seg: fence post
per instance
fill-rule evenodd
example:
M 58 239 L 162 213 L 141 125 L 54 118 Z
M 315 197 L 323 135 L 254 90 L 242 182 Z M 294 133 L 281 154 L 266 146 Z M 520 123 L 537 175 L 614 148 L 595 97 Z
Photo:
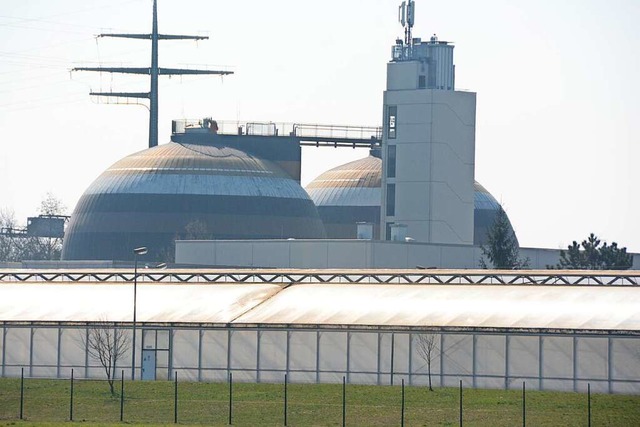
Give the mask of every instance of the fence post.
M 590 387 L 590 383 L 588 383 L 588 426 L 591 427 L 591 398 Z
M 177 372 L 175 372 L 174 395 L 174 423 L 176 423 L 177 425 L 178 419 L 178 377 Z
M 124 370 L 122 370 L 121 373 L 121 386 L 120 405 L 120 419 L 121 423 L 123 421 L 124 401 Z
M 523 380 L 522 387 L 522 411 L 523 423 L 523 427 L 527 426 L 526 425 L 526 388 L 525 383 Z
M 346 423 L 346 376 L 343 376 L 342 395 L 342 426 L 345 427 Z
M 287 392 L 287 374 L 285 374 L 284 377 L 284 425 L 285 427 L 288 425 L 287 412 L 288 395 Z
M 24 368 L 21 368 L 21 380 L 20 399 L 20 420 L 24 419 L 23 418 L 24 400 Z
M 233 393 L 233 385 L 232 374 L 230 371 L 229 376 L 229 403 L 228 424 L 232 426 L 232 413 Z
M 73 421 L 73 404 L 74 384 L 74 371 L 72 368 L 71 372 L 71 376 L 70 383 L 71 381 L 70 388 L 70 413 L 69 417 L 70 421 Z
M 459 423 L 460 427 L 462 427 L 463 423 L 463 397 L 462 384 L 462 380 L 460 380 L 459 383 Z
M 404 427 L 405 409 L 405 396 L 404 377 L 401 381 L 402 398 L 401 407 L 401 427 Z

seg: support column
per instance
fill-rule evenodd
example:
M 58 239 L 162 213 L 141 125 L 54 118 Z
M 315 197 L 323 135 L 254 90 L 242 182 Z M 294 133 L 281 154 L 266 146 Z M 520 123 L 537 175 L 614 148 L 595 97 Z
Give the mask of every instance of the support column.
M 256 382 L 260 384 L 260 370 L 261 372 L 260 355 L 261 345 L 262 331 L 258 330 L 257 333 L 257 344 L 256 349 L 257 353 L 256 358 Z
M 232 338 L 232 332 L 230 328 L 226 330 L 228 334 L 227 341 L 228 339 L 227 346 L 227 378 L 229 378 L 229 374 L 231 373 L 231 354 L 232 348 L 231 350 Z
M 6 374 L 6 340 L 7 330 L 6 325 L 3 325 L 2 336 L 2 365 L 1 376 L 4 378 Z
M 348 384 L 350 381 L 350 349 L 351 337 L 351 333 L 349 330 L 347 333 L 347 338 L 346 359 L 346 378 Z
M 607 364 L 608 368 L 607 371 L 608 389 L 608 393 L 611 394 L 613 393 L 613 375 L 614 377 L 613 368 L 613 343 L 610 335 L 607 339 Z
M 381 385 L 381 345 L 382 335 L 379 330 L 378 332 L 377 347 L 377 385 Z
M 320 336 L 321 333 L 318 329 L 316 339 L 316 383 L 320 383 L 320 353 Z
M 290 349 L 291 331 L 287 330 L 286 347 L 286 370 L 287 378 L 290 378 Z
M 198 381 L 201 382 L 202 380 L 202 347 L 203 337 L 204 331 L 201 329 L 199 329 L 198 346 Z M 156 338 L 157 336 L 157 330 L 156 332 Z M 157 344 L 155 348 L 157 349 Z
M 440 386 L 443 387 L 445 382 L 444 379 L 444 333 L 440 332 L 440 350 L 439 354 L 440 360 Z
M 34 336 L 35 330 L 32 326 L 30 329 L 29 359 L 29 376 L 33 378 L 33 371 L 32 373 L 33 365 L 33 350 Z
M 509 357 L 510 339 L 510 335 L 506 334 L 508 335 L 505 335 L 505 384 L 505 390 L 509 390 L 509 378 L 510 374 L 509 369 Z
M 410 386 L 412 385 L 412 381 L 413 361 L 412 351 L 413 345 L 413 334 L 409 333 L 408 358 L 409 358 L 408 363 L 408 382 Z
M 543 339 L 542 335 L 539 335 L 539 361 L 538 359 L 539 364 L 538 369 L 539 367 L 539 390 L 544 390 L 543 385 L 544 368 L 543 359 Z
M 574 335 L 572 339 L 572 343 L 573 349 L 572 347 L 573 355 L 573 391 L 576 392 L 578 391 L 577 376 L 578 359 L 577 356 L 577 337 Z
M 169 331 L 169 350 L 168 371 L 168 376 L 167 380 L 171 380 L 173 376 L 173 343 L 175 330 L 172 327 Z
M 473 334 L 472 337 L 472 387 L 476 389 L 476 370 L 477 372 L 476 365 L 476 348 L 477 338 L 476 334 Z
M 57 330 L 57 352 L 56 373 L 56 378 L 60 378 L 61 360 L 61 352 L 62 332 L 62 328 L 58 327 Z M 86 376 L 86 371 L 85 373 L 85 378 Z

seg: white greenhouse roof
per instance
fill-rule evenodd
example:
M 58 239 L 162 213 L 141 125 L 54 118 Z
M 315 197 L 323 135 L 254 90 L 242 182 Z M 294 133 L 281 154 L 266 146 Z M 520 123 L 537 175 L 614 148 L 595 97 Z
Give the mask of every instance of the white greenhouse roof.
M 609 330 L 640 331 L 640 288 L 633 286 L 484 285 L 430 284 L 296 284 L 289 286 L 275 284 L 167 283 L 151 284 L 138 284 L 137 305 L 138 322 L 167 323 L 190 323 L 346 326 L 420 327 Z M 129 283 L 16 283 L 0 282 L 0 322 L 75 322 L 98 321 L 131 322 L 133 309 L 133 286 Z

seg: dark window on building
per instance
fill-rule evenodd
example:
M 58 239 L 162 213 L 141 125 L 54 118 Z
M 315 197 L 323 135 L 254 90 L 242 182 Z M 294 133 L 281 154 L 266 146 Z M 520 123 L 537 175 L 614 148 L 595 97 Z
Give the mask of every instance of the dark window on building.
M 387 222 L 386 225 L 385 240 L 389 241 L 390 239 L 391 241 L 391 231 L 392 225 L 395 223 L 391 222 Z
M 397 106 L 388 106 L 388 116 L 387 129 L 388 135 L 387 135 L 389 139 L 396 139 L 397 121 Z
M 387 178 L 396 178 L 396 145 L 387 145 Z
M 395 214 L 395 184 L 387 184 L 386 201 L 386 215 L 389 216 L 394 216 Z
M 418 84 L 418 88 L 422 89 L 425 88 L 426 88 L 426 76 L 424 75 L 420 75 L 419 78 Z

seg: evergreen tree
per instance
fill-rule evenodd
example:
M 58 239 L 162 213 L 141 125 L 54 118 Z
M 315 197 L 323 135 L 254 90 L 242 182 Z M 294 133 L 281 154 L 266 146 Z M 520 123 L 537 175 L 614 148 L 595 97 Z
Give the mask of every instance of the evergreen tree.
M 487 236 L 487 243 L 482 246 L 482 256 L 479 261 L 481 268 L 510 269 L 519 269 L 528 267 L 529 263 L 529 259 L 520 258 L 519 253 L 519 246 L 515 235 L 512 230 L 506 213 L 502 207 L 499 207 L 492 226 L 489 230 Z
M 566 250 L 561 250 L 560 257 L 560 261 L 555 268 L 562 269 L 612 270 L 625 270 L 631 268 L 633 261 L 633 257 L 627 253 L 626 247 L 620 248 L 614 241 L 610 246 L 606 242 L 602 243 L 598 237 L 591 233 L 588 238 L 579 245 L 575 240 Z

